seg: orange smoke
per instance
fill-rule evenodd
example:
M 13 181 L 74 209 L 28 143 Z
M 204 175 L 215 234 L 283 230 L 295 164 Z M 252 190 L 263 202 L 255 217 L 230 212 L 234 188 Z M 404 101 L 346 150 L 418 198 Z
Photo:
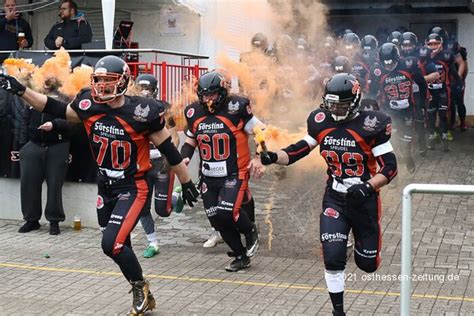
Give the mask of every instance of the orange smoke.
M 31 84 L 34 90 L 40 91 L 44 89 L 44 84 L 50 79 L 55 79 L 59 84 L 63 83 L 67 81 L 69 76 L 71 60 L 69 55 L 67 51 L 62 48 L 56 52 L 54 57 L 48 59 L 44 63 L 40 68 L 33 73 L 31 80 Z
M 63 82 L 61 88 L 58 90 L 63 94 L 72 97 L 79 93 L 80 90 L 86 87 L 90 86 L 90 77 L 93 72 L 93 68 L 88 66 L 83 65 L 75 68 L 72 73 L 70 73 L 67 80 Z
M 175 121 L 178 130 L 183 130 L 186 125 L 186 120 L 183 114 L 184 113 L 184 109 L 187 105 L 192 103 L 198 100 L 197 93 L 196 94 L 198 80 L 195 76 L 191 75 L 187 79 L 182 81 L 180 89 L 175 95 L 170 98 L 171 102 L 170 101 L 171 107 L 169 111 L 173 117 Z
M 14 77 L 19 80 L 23 84 L 27 84 L 30 79 L 32 74 L 37 70 L 37 67 L 26 60 L 22 59 L 9 58 L 4 61 L 3 65 L 5 68 L 8 74 Z

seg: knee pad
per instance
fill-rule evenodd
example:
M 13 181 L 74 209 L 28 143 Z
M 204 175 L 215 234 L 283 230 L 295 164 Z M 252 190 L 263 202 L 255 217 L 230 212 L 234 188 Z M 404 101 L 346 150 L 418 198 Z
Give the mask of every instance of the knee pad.
M 357 267 L 367 273 L 371 273 L 375 272 L 378 268 L 379 267 L 379 263 L 377 262 L 377 258 L 373 258 L 369 259 L 370 258 L 364 258 L 356 254 L 355 256 L 355 260 Z
M 345 243 L 340 242 L 338 249 L 334 249 L 327 247 L 325 248 L 323 244 L 324 262 L 325 268 L 326 270 L 337 271 L 343 270 L 345 269 L 346 261 L 346 248 Z

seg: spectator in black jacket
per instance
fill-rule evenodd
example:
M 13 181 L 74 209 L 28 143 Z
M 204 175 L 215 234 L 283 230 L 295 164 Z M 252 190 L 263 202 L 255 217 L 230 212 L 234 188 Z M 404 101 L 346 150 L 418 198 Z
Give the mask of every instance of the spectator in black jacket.
M 44 179 L 47 185 L 47 199 L 45 211 L 45 217 L 50 223 L 49 234 L 54 235 L 60 234 L 59 222 L 64 221 L 65 217 L 62 201 L 62 189 L 68 166 L 70 144 L 67 133 L 67 121 L 58 119 L 53 116 L 29 108 L 24 114 L 24 122 L 26 134 L 22 136 L 22 143 L 27 143 L 20 149 L 20 189 L 22 213 L 26 223 L 19 229 L 19 233 L 26 233 L 40 228 L 39 221 L 42 215 L 42 196 L 41 191 Z M 55 91 L 56 86 L 55 79 L 50 79 L 45 84 L 46 91 L 52 98 L 63 99 Z M 53 124 L 56 125 L 54 129 L 58 131 L 53 131 Z
M 0 50 L 17 50 L 20 48 L 28 48 L 32 46 L 33 40 L 31 29 L 29 23 L 21 17 L 21 13 L 16 11 L 16 0 L 4 0 L 4 10 L 3 14 L 0 14 Z M 4 55 L 0 56 L 0 65 L 9 55 Z M 19 33 L 23 33 L 23 37 L 19 38 Z
M 62 21 L 57 23 L 53 26 L 44 40 L 44 44 L 48 49 L 55 50 L 63 47 L 66 49 L 81 49 L 83 43 L 88 43 L 92 41 L 92 31 L 90 26 L 83 15 L 78 13 L 78 6 L 73 0 L 63 0 L 61 3 L 59 15 Z

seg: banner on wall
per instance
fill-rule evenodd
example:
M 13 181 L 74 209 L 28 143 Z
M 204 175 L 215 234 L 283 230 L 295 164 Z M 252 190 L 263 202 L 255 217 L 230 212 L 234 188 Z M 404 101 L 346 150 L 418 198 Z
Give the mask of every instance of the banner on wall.
M 170 9 L 165 9 L 161 11 L 160 18 L 160 36 L 180 36 L 184 35 L 182 28 L 182 19 L 181 15 L 178 11 L 168 8 Z

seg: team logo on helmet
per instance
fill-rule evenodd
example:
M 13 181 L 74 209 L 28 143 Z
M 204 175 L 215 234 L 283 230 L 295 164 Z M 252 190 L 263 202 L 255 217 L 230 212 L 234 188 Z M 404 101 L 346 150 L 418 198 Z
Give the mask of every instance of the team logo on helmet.
M 352 90 L 352 94 L 357 95 L 360 91 L 360 85 L 358 81 L 359 80 L 352 81 L 351 79 L 351 83 L 353 84 Z
M 190 108 L 186 113 L 186 115 L 189 119 L 190 118 L 194 115 L 195 111 L 194 108 Z
M 374 75 L 376 76 L 380 76 L 381 74 L 381 70 L 378 68 L 377 67 L 374 71 Z
M 325 113 L 321 112 L 320 112 L 316 114 L 315 117 L 315 121 L 316 123 L 320 123 L 324 121 L 326 117 Z
M 338 218 L 339 216 L 339 212 L 336 210 L 332 208 L 326 208 L 323 213 L 325 216 L 334 218 Z
M 102 196 L 100 195 L 98 195 L 97 199 L 96 208 L 98 209 L 102 209 L 104 206 L 104 201 Z
M 88 110 L 91 106 L 91 101 L 88 99 L 84 99 L 79 102 L 79 107 L 80 109 L 86 111 L 84 110 Z

